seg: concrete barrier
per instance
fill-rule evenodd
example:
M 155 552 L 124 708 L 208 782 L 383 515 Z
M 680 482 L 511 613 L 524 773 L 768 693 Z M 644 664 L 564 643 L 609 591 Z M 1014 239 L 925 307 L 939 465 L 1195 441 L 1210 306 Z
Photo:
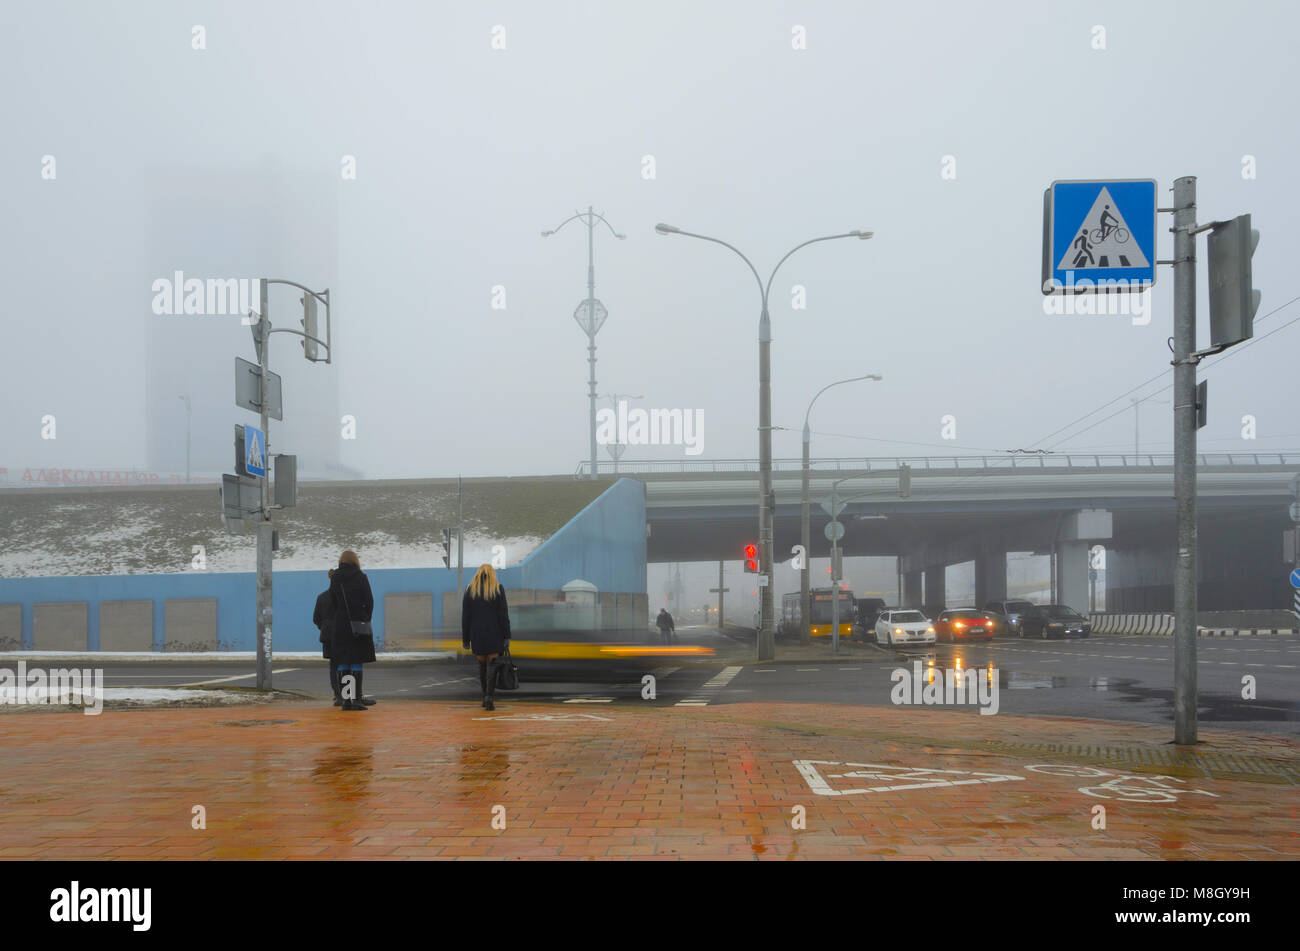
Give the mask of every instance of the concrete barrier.
M 1154 613 L 1138 614 L 1119 613 L 1115 614 L 1089 614 L 1093 633 L 1101 635 L 1111 634 L 1124 635 L 1169 636 L 1174 635 L 1174 615 L 1165 613 Z M 1300 633 L 1294 625 L 1290 627 L 1206 626 L 1198 624 L 1198 636 L 1206 637 L 1219 636 L 1282 636 Z M 1231 620 L 1222 613 L 1214 615 L 1216 619 Z

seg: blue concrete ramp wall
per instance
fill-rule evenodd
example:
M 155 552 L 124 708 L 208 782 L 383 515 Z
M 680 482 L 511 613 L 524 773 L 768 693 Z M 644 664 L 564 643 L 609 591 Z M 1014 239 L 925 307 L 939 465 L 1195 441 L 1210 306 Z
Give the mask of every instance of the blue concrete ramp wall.
M 205 649 L 252 651 L 255 643 L 255 573 L 191 573 L 177 575 L 151 574 L 0 579 L 0 649 L 50 649 L 34 642 L 36 612 L 52 618 L 51 606 L 85 604 L 85 632 L 67 629 L 66 616 L 61 616 L 57 650 L 103 650 L 100 626 L 100 605 L 129 601 L 152 604 L 152 627 L 148 641 L 154 651 L 196 649 L 192 639 L 165 630 L 169 603 L 215 601 L 214 636 Z M 498 576 L 507 589 L 558 589 L 578 577 L 595 585 L 602 592 L 646 595 L 646 527 L 644 483 L 626 478 L 617 481 L 522 561 L 499 570 Z M 311 621 L 316 596 L 327 587 L 326 564 L 318 571 L 284 571 L 273 574 L 273 648 L 282 651 L 313 651 L 319 648 L 318 634 Z M 440 567 L 366 570 L 376 601 L 374 620 L 378 647 L 383 648 L 386 595 L 429 595 L 428 633 L 447 628 L 443 614 L 444 593 L 458 592 L 455 568 Z M 465 565 L 466 584 L 478 566 Z M 365 568 L 364 546 L 357 547 Z

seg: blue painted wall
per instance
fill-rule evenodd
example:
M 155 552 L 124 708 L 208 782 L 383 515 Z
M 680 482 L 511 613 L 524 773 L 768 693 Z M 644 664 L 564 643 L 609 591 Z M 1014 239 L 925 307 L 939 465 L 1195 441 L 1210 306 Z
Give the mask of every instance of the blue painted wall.
M 99 601 L 148 600 L 154 602 L 153 650 L 161 650 L 164 639 L 164 601 L 173 598 L 217 598 L 217 636 L 219 650 L 254 650 L 256 582 L 254 573 L 196 573 L 179 575 L 154 574 L 0 579 L 0 604 L 22 604 L 22 648 L 33 648 L 33 604 L 49 602 L 88 602 L 88 650 L 100 650 Z M 593 583 L 601 592 L 646 593 L 645 488 L 642 482 L 624 478 L 614 484 L 521 562 L 497 572 L 506 588 L 558 589 L 576 577 Z M 316 597 L 328 584 L 325 567 L 318 571 L 278 571 L 274 573 L 272 626 L 275 649 L 282 651 L 306 651 L 319 649 L 318 634 L 311 620 Z M 432 629 L 442 629 L 442 593 L 457 590 L 455 568 L 367 569 L 375 600 L 374 627 L 381 636 L 384 629 L 384 597 L 391 593 L 433 593 Z M 477 566 L 466 565 L 467 583 Z

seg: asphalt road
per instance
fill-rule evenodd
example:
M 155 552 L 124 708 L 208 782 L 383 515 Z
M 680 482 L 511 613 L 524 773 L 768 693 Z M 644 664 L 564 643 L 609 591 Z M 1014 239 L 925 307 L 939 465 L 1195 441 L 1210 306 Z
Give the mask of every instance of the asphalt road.
M 920 660 L 924 671 L 932 658 L 937 668 L 994 669 L 1000 713 L 1065 716 L 1158 724 L 1172 723 L 1173 643 L 1169 637 L 1096 637 L 1048 642 L 1001 638 L 986 643 L 907 651 L 855 645 L 839 660 L 759 664 L 520 660 L 521 690 L 497 695 L 499 701 L 553 702 L 573 710 L 605 704 L 716 705 L 742 701 L 813 702 L 874 706 L 891 704 L 892 672 Z M 1198 641 L 1200 722 L 1203 726 L 1300 735 L 1300 637 L 1203 638 Z M 477 668 L 472 660 L 452 662 L 384 663 L 366 667 L 365 692 L 381 701 L 433 699 L 478 700 Z M 204 685 L 252 686 L 254 678 L 248 663 L 127 663 L 104 663 L 105 687 Z M 275 664 L 274 686 L 326 699 L 330 696 L 324 665 L 285 661 Z M 690 629 L 681 631 L 682 641 L 722 646 L 717 634 Z M 1243 678 L 1254 677 L 1255 699 L 1243 699 Z M 644 698 L 644 675 L 654 674 L 655 698 Z

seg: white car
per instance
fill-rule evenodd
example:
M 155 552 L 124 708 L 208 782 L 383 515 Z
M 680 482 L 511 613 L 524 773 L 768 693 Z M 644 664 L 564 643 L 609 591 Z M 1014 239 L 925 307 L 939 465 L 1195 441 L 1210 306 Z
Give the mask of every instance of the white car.
M 882 645 L 893 645 L 914 643 L 933 644 L 937 641 L 934 625 L 918 610 L 894 610 L 882 612 L 875 625 L 876 641 Z

